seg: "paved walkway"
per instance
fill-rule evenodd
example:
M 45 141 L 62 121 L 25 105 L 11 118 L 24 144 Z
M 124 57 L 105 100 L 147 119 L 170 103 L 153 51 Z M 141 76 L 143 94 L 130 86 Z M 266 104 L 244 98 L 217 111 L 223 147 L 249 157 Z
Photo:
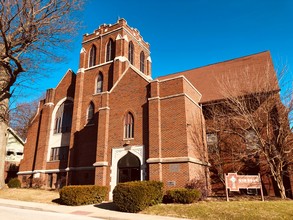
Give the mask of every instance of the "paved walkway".
M 24 209 L 28 209 L 40 211 L 45 211 L 71 214 L 80 215 L 97 218 L 111 220 L 169 220 L 179 220 L 179 218 L 160 216 L 150 215 L 131 213 L 127 213 L 116 211 L 114 210 L 114 206 L 110 203 L 104 203 L 97 205 L 73 206 L 55 205 L 51 204 L 39 203 L 19 201 L 17 200 L 0 199 L 0 206 L 12 207 Z

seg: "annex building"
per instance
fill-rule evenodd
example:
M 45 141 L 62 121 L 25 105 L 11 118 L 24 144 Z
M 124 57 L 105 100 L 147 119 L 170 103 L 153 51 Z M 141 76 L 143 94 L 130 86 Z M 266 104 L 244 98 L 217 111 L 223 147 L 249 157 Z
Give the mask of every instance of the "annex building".
M 205 120 L 202 106 L 207 103 L 221 99 L 221 95 L 217 91 L 217 87 L 214 75 L 233 71 L 248 65 L 260 65 L 271 60 L 269 52 L 265 52 L 179 73 L 153 79 L 151 71 L 150 45 L 144 41 L 138 30 L 130 27 L 124 19 L 119 19 L 116 24 L 110 25 L 103 24 L 91 34 L 87 34 L 83 37 L 79 68 L 76 74 L 69 69 L 56 88 L 47 90 L 46 98 L 41 101 L 37 113 L 30 126 L 24 151 L 24 157 L 20 165 L 20 170 L 18 174 L 23 184 L 33 185 L 35 181 L 49 188 L 56 188 L 66 185 L 89 184 L 104 185 L 109 187 L 109 198 L 117 183 L 136 180 L 161 180 L 167 188 L 178 187 L 183 187 L 192 180 L 203 180 L 206 188 L 210 189 L 209 167 Z
M 17 174 L 20 161 L 23 159 L 23 155 L 24 145 L 25 143 L 20 136 L 17 135 L 17 134 L 13 129 L 9 127 L 7 130 L 7 140 L 6 151 L 4 176 L 5 178 L 5 183 L 8 183 L 11 178 L 13 178 L 17 177 Z

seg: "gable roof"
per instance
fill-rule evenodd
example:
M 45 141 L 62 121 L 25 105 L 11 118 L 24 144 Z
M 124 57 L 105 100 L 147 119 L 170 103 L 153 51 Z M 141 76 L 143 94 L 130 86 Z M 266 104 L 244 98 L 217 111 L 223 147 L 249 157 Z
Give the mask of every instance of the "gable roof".
M 203 95 L 200 103 L 213 102 L 219 100 L 226 99 L 221 91 L 222 82 L 227 83 L 228 80 L 231 85 L 231 89 L 237 89 L 237 95 L 243 95 L 249 93 L 255 93 L 264 91 L 269 84 L 261 83 L 266 81 L 269 82 L 270 87 L 270 91 L 278 91 L 279 88 L 271 57 L 269 51 L 263 52 L 214 64 L 213 64 L 169 75 L 160 77 L 157 79 L 161 80 L 175 77 L 181 75 L 185 76 L 199 91 Z
M 76 76 L 76 74 L 70 69 L 68 69 L 65 74 L 64 74 L 62 78 L 59 82 L 55 88 L 56 89 L 60 86 L 67 76 L 68 77 L 75 78 Z
M 7 130 L 21 145 L 24 145 L 25 144 L 25 140 L 24 142 L 23 139 L 19 136 L 18 135 L 11 127 L 8 127 Z
M 152 77 L 147 76 L 140 71 L 135 67 L 132 65 L 130 63 L 124 71 L 119 78 L 112 87 L 109 92 L 111 93 L 117 86 L 124 76 L 129 70 L 132 70 L 143 79 L 147 82 L 150 82 L 151 78 Z

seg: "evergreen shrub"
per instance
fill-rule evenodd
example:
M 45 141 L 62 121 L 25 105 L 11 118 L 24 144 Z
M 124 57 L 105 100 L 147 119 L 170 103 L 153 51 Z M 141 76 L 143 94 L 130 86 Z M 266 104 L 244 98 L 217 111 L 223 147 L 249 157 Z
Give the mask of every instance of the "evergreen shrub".
M 163 196 L 163 183 L 158 181 L 136 181 L 132 182 L 121 183 L 117 184 L 113 192 L 113 201 L 120 210 L 121 211 L 135 213 L 145 209 L 149 206 L 161 203 Z
M 175 189 L 167 190 L 165 195 L 164 198 L 164 202 L 167 203 L 176 203 L 189 204 L 199 200 L 201 196 L 201 192 L 195 189 L 189 189 L 181 188 L 179 189 Z
M 8 184 L 7 184 L 9 188 L 21 188 L 21 183 L 19 179 L 17 178 L 13 178 L 9 180 Z
M 104 186 L 88 185 L 75 185 L 71 186 L 66 186 L 61 189 L 59 195 L 60 193 L 60 199 L 62 204 L 74 206 L 83 205 L 93 204 L 100 203 L 105 200 L 106 197 L 108 192 L 108 188 Z

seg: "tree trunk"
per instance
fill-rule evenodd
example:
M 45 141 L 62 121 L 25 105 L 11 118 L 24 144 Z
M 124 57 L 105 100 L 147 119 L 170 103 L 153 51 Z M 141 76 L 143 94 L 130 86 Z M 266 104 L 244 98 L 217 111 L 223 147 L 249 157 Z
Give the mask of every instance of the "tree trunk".
M 279 191 L 280 195 L 282 199 L 286 199 L 286 193 L 283 180 L 282 176 L 278 173 L 279 174 L 274 175 L 274 178 L 277 184 Z
M 0 189 L 2 189 L 5 185 L 5 158 L 6 154 L 7 136 L 8 121 L 7 118 L 8 101 L 8 97 L 1 102 L 0 103 L 1 108 L 0 109 L 0 151 Z
M 283 180 L 283 176 L 282 175 L 283 169 L 280 167 L 274 166 L 273 162 L 270 160 L 269 153 L 266 153 L 265 155 L 267 163 L 268 163 L 270 170 L 270 172 L 272 175 L 277 184 L 278 190 L 282 199 L 286 199 L 286 192 Z

